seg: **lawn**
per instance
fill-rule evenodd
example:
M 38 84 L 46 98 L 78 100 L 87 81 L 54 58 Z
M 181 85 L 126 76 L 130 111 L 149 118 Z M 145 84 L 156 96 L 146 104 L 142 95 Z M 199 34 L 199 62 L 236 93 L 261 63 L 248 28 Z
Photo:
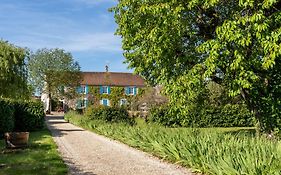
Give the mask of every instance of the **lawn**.
M 194 171 L 206 174 L 223 175 L 241 174 L 248 175 L 281 175 L 281 145 L 279 141 L 275 141 L 260 137 L 255 136 L 254 128 L 206 128 L 202 129 L 182 128 L 168 128 L 152 124 L 145 124 L 144 122 L 138 121 L 136 126 L 131 126 L 120 123 L 108 123 L 98 120 L 90 120 L 82 116 L 71 113 L 66 116 L 70 122 L 81 127 L 120 141 L 138 149 L 148 152 L 165 160 L 190 168 Z
M 28 148 L 24 149 L 19 149 L 11 150 L 5 149 L 4 140 L 0 140 L 0 175 L 64 175 L 68 173 L 67 167 L 59 155 L 57 149 L 57 147 L 52 138 L 49 131 L 46 129 L 44 130 L 30 133 L 29 144 Z

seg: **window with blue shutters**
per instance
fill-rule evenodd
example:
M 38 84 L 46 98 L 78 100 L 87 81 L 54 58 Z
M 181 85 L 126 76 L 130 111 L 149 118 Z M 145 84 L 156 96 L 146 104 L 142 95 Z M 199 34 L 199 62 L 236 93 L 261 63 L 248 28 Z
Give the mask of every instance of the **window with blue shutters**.
M 100 86 L 100 94 L 110 94 L 110 87 L 108 86 Z
M 125 90 L 126 95 L 136 95 L 137 93 L 137 88 L 135 87 L 126 87 Z
M 101 101 L 100 99 L 100 104 L 104 106 L 110 106 L 110 101 L 107 99 L 102 99 Z

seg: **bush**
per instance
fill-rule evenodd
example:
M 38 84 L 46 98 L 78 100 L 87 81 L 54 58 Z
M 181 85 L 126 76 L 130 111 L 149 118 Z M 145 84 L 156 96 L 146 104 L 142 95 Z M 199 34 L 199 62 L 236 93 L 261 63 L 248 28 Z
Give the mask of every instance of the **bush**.
M 44 119 L 45 115 L 43 105 L 41 102 L 27 101 L 15 101 L 13 102 L 12 102 L 15 108 L 15 131 L 32 131 L 36 130 L 41 129 L 44 127 Z
M 13 130 L 14 128 L 14 107 L 7 102 L 3 100 L 0 99 L 0 138 L 2 137 L 5 132 L 9 132 Z
M 223 106 L 210 106 L 199 108 L 195 111 L 190 110 L 188 114 L 182 116 L 179 111 L 174 111 L 170 110 L 168 106 L 155 107 L 150 110 L 149 117 L 149 121 L 159 123 L 165 126 L 177 126 L 190 127 L 188 126 L 197 127 L 237 127 L 254 126 L 254 121 L 253 117 L 250 112 L 245 105 L 241 104 L 227 104 Z
M 134 126 L 135 122 L 134 118 L 130 117 L 126 109 L 125 108 L 113 107 L 101 107 L 97 108 L 89 108 L 87 109 L 85 114 L 88 118 L 92 119 L 96 119 L 103 120 L 109 122 L 116 122 L 114 123 L 123 122 L 127 123 Z

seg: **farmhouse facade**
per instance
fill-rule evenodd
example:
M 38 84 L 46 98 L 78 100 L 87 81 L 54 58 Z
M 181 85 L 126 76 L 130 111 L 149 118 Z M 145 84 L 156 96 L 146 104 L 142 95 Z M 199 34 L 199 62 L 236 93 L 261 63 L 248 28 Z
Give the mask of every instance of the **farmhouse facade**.
M 80 94 L 80 98 L 76 101 L 76 108 L 81 109 L 85 108 L 91 105 L 97 106 L 101 105 L 106 106 L 120 106 L 125 105 L 136 99 L 142 92 L 142 90 L 145 86 L 145 81 L 139 76 L 131 73 L 113 72 L 82 72 L 82 78 L 81 85 L 77 88 L 77 92 Z

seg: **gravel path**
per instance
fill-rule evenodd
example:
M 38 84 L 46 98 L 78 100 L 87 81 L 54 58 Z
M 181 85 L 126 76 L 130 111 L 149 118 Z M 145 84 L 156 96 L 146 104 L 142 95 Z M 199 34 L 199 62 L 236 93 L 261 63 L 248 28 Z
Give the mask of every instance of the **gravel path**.
M 162 161 L 148 154 L 132 148 L 126 145 L 121 143 L 82 129 L 64 121 L 63 116 L 47 116 L 46 121 L 48 127 L 51 131 L 54 139 L 64 160 L 69 167 L 70 171 L 70 174 L 77 175 L 193 175 L 187 169 L 171 164 Z

